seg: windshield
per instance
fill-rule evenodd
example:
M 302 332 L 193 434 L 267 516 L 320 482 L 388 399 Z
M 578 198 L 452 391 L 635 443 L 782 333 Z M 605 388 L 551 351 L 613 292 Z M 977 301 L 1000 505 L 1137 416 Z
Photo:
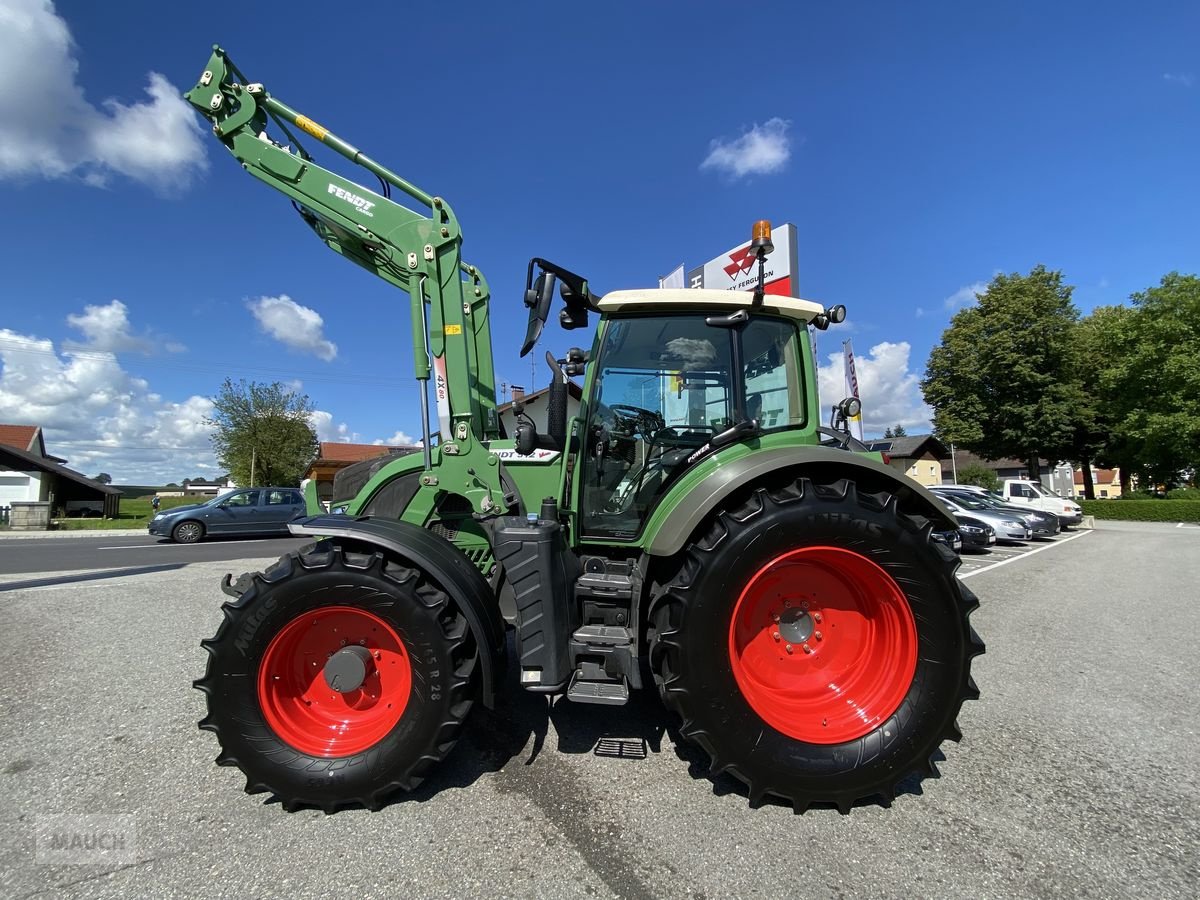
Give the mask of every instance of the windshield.
M 792 321 L 759 315 L 739 329 L 708 326 L 704 314 L 631 317 L 611 321 L 602 338 L 588 410 L 587 443 L 583 461 L 581 506 L 586 535 L 624 539 L 636 537 L 651 508 L 712 438 L 743 419 L 757 421 L 759 433 L 804 425 L 796 326 Z M 735 342 L 740 342 L 741 371 L 734 371 Z

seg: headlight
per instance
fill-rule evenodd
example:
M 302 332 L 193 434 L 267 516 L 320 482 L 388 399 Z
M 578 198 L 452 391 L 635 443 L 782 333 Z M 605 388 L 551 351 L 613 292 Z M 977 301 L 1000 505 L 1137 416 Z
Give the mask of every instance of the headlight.
M 158 521 L 164 518 L 164 513 L 156 513 L 153 517 L 152 521 Z
M 971 534 L 980 534 L 984 533 L 985 529 L 979 526 L 967 525 L 960 525 L 959 530 L 964 533 Z

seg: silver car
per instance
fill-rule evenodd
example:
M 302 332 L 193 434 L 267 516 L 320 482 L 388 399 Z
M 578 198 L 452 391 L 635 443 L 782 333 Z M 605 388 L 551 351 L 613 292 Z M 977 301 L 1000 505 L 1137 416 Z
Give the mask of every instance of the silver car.
M 981 488 L 961 485 L 932 486 L 931 491 L 937 495 L 950 497 L 961 505 L 973 510 L 988 508 L 1008 515 L 1022 518 L 1030 527 L 1034 538 L 1051 538 L 1059 533 L 1060 527 L 1058 516 L 1039 510 L 1017 506 L 1007 503 Z
M 956 517 L 962 515 L 980 520 L 991 526 L 995 531 L 997 541 L 1008 542 L 1026 541 L 1032 538 L 1032 528 L 1018 515 L 1005 513 L 986 508 L 982 509 L 971 509 L 944 494 L 934 494 Z

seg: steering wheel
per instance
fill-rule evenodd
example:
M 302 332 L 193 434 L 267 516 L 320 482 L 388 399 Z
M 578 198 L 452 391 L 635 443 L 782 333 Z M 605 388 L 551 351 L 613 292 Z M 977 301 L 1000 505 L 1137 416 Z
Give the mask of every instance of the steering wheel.
M 613 412 L 620 425 L 631 433 L 636 431 L 651 437 L 665 428 L 665 421 L 661 414 L 634 405 L 617 403 L 608 405 L 609 410 Z

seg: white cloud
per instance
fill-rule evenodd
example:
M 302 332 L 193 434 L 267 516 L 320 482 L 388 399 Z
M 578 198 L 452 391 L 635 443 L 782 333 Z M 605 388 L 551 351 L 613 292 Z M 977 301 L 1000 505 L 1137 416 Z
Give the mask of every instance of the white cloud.
M 790 158 L 790 140 L 786 133 L 791 123 L 775 116 L 761 125 L 756 124 L 738 138 L 731 140 L 720 138 L 711 141 L 709 154 L 701 164 L 700 169 L 713 169 L 736 178 L 758 174 L 770 174 L 781 171 Z
M 56 350 L 51 341 L 0 328 L 0 422 L 42 425 L 49 453 L 69 459 L 68 466 L 90 476 L 104 470 L 118 482 L 163 483 L 215 468 L 209 437 L 211 430 L 203 421 L 213 408 L 209 398 L 194 395 L 180 402 L 167 401 L 151 391 L 147 382 L 124 371 L 113 353 L 96 350 Z
M 974 304 L 978 295 L 986 292 L 988 285 L 983 282 L 977 282 L 961 287 L 943 301 L 944 308 L 951 311 Z
M 275 297 L 262 297 L 247 304 L 264 332 L 293 349 L 312 354 L 325 361 L 331 361 L 337 356 L 337 346 L 325 338 L 323 331 L 323 317 L 313 309 L 300 305 L 286 295 Z
M 344 422 L 334 425 L 332 413 L 322 410 L 314 410 L 309 417 L 309 422 L 320 442 L 334 442 L 353 443 L 358 442 L 360 435 L 349 428 L 348 424 Z
M 119 300 L 114 299 L 107 306 L 87 305 L 82 314 L 72 314 L 67 317 L 68 324 L 80 330 L 86 338 L 86 342 L 64 341 L 63 346 L 64 350 L 84 349 L 115 353 L 119 352 L 152 353 L 160 347 L 171 353 L 182 352 L 187 348 L 179 343 L 145 331 L 142 335 L 131 334 L 127 306 Z
M 1181 72 L 1179 73 L 1164 73 L 1163 78 L 1167 83 L 1179 85 L 1186 88 L 1192 88 L 1195 84 L 1196 80 L 1194 74 Z
M 145 89 L 150 100 L 127 105 L 115 99 L 105 100 L 99 109 L 87 100 L 77 80 L 79 66 L 69 28 L 49 0 L 0 0 L 0 84 L 7 86 L 0 94 L 0 178 L 77 178 L 88 186 L 105 187 L 114 174 L 126 176 L 164 192 L 185 188 L 207 165 L 202 131 L 191 108 L 164 76 L 151 72 Z
M 397 446 L 408 445 L 419 445 L 421 440 L 413 437 L 401 430 L 397 430 L 390 438 L 384 439 L 375 439 L 371 443 L 375 445 Z
M 855 367 L 863 409 L 864 434 L 868 437 L 880 435 L 890 426 L 901 425 L 911 434 L 930 432 L 931 409 L 924 403 L 919 386 L 920 374 L 909 369 L 911 348 L 908 342 L 881 342 L 871 347 L 867 355 L 855 355 Z M 819 392 L 822 414 L 822 424 L 828 424 L 830 407 L 850 394 L 845 383 L 842 352 L 827 353 L 828 364 L 819 367 Z

